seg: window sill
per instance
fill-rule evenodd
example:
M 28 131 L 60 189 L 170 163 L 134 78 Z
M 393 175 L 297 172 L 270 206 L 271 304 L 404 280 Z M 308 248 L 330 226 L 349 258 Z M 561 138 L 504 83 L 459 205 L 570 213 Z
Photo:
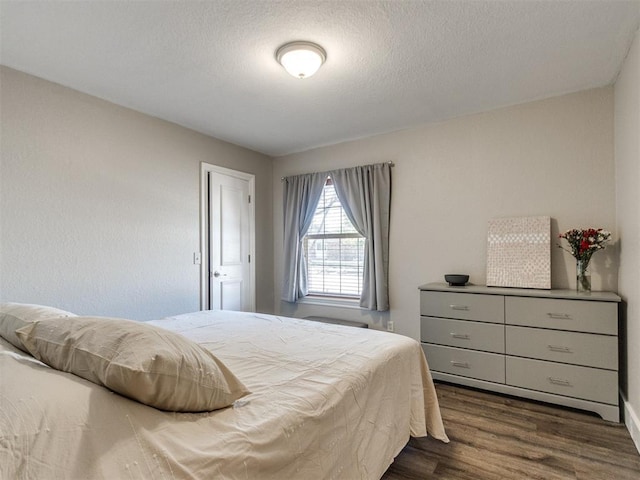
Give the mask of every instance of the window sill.
M 361 310 L 360 304 L 358 299 L 344 298 L 329 297 L 313 296 L 308 296 L 298 299 L 298 303 L 303 304 L 313 305 L 332 306 L 336 307 L 356 309 Z

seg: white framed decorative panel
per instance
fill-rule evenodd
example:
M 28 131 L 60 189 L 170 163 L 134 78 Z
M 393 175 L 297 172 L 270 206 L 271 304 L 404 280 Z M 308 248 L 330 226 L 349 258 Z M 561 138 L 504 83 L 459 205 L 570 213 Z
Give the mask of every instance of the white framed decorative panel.
M 547 289 L 551 289 L 551 233 L 549 216 L 536 216 L 534 217 L 518 217 L 493 219 L 489 221 L 488 230 L 487 257 L 487 286 Z

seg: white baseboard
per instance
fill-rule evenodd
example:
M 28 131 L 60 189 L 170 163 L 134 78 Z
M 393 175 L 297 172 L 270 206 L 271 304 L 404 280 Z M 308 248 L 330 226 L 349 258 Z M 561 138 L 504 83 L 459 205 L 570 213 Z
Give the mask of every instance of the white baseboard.
M 628 401 L 623 397 L 624 411 L 624 418 L 625 424 L 636 447 L 636 448 L 640 454 L 640 418 L 633 409 Z

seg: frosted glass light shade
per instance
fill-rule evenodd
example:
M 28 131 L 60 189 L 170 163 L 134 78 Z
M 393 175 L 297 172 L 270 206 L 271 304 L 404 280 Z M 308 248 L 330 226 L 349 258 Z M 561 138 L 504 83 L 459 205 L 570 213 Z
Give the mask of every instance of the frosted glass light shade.
M 297 78 L 303 79 L 310 77 L 317 72 L 326 59 L 326 52 L 318 45 L 308 42 L 293 42 L 281 46 L 276 53 L 276 59 L 285 69 L 288 73 Z

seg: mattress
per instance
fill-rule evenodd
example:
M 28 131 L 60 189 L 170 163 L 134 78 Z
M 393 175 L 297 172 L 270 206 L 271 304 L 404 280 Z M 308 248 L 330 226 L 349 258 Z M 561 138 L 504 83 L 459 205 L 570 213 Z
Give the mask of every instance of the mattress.
M 204 413 L 183 413 L 167 412 L 146 406 L 71 374 L 53 370 L 0 338 L 0 478 L 138 479 L 379 479 L 411 436 L 429 435 L 447 442 L 431 376 L 418 341 L 390 333 L 254 313 L 202 311 L 149 322 L 184 335 L 212 351 L 252 392 L 228 408 Z

